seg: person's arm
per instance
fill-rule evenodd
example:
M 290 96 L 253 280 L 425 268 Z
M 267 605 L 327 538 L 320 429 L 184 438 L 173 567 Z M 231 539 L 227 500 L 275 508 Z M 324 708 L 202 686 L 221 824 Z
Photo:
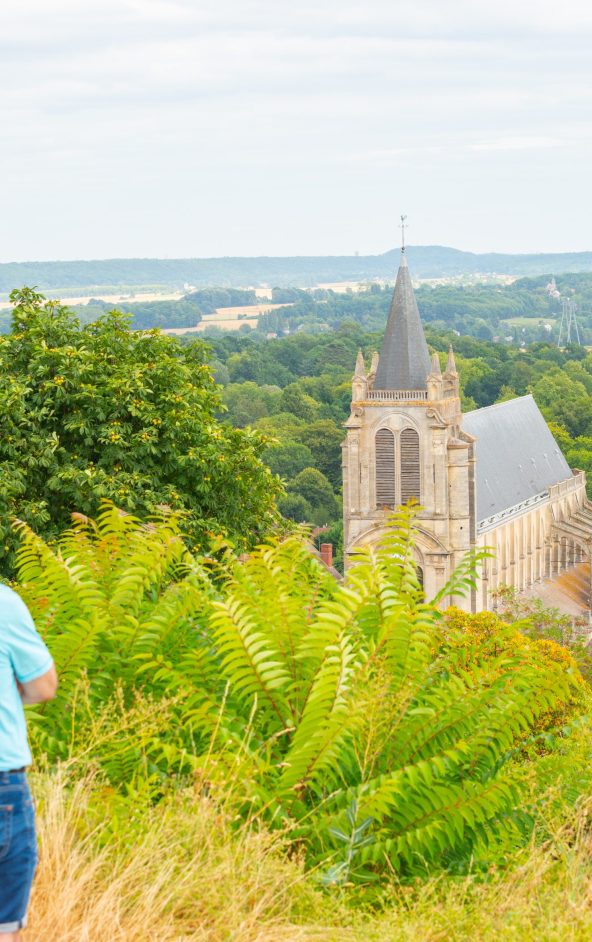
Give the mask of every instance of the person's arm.
M 46 672 L 35 679 L 24 682 L 17 681 L 17 683 L 23 704 L 36 704 L 45 702 L 54 698 L 57 691 L 58 683 L 57 673 L 54 665 L 52 664 L 51 668 Z
M 57 675 L 51 654 L 37 631 L 31 615 L 22 599 L 15 592 L 3 590 L 4 640 L 22 700 L 24 704 L 38 704 L 53 699 L 57 689 Z

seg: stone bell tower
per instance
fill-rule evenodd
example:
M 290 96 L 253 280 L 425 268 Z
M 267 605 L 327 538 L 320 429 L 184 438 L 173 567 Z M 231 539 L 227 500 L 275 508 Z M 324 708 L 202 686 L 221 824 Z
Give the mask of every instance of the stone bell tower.
M 428 600 L 438 592 L 467 551 L 476 544 L 476 527 L 474 438 L 463 432 L 459 384 L 452 347 L 443 374 L 437 353 L 430 357 L 403 248 L 380 356 L 374 353 L 368 374 L 361 351 L 358 355 L 352 382 L 352 402 L 343 449 L 344 552 L 346 568 L 349 556 L 356 547 L 380 541 L 392 510 L 413 499 L 421 506 L 416 556 Z M 475 609 L 475 599 L 455 600 L 456 604 Z

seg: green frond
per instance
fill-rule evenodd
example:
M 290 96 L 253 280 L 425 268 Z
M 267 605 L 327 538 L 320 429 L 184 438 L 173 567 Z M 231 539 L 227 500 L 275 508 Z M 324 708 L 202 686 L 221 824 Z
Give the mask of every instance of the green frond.
M 355 721 L 355 713 L 351 699 L 351 682 L 356 659 L 356 653 L 346 634 L 342 635 L 326 648 L 324 660 L 317 670 L 289 749 L 283 761 L 284 769 L 280 782 L 280 788 L 304 787 L 320 774 L 335 760 L 344 738 L 352 728 Z
M 270 707 L 282 726 L 290 725 L 289 712 L 280 691 L 288 686 L 290 677 L 278 647 L 275 643 L 269 626 L 260 622 L 248 606 L 230 595 L 226 600 L 214 603 L 210 621 L 218 652 L 221 659 L 221 667 L 235 694 L 248 699 L 256 696 Z

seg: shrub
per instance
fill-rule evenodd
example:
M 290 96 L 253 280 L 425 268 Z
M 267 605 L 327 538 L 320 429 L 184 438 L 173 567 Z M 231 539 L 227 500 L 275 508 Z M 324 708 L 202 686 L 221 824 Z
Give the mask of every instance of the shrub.
M 187 750 L 195 747 L 196 713 L 218 709 L 188 686 L 189 665 L 202 661 L 202 673 L 207 672 L 208 660 L 203 651 L 200 630 L 208 601 L 214 590 L 206 571 L 185 549 L 175 516 L 166 513 L 148 525 L 106 503 L 96 523 L 78 514 L 72 527 L 52 549 L 25 524 L 18 524 L 22 545 L 18 554 L 19 588 L 53 655 L 61 680 L 55 700 L 30 709 L 32 739 L 51 761 L 71 759 L 79 764 L 98 763 L 115 785 L 129 784 L 136 779 L 188 767 Z M 185 678 L 172 690 L 167 686 L 168 668 L 173 662 L 184 666 Z
M 476 662 L 493 661 L 503 655 L 520 658 L 520 668 L 523 661 L 527 661 L 542 671 L 553 670 L 558 667 L 569 684 L 570 696 L 555 707 L 540 714 L 533 728 L 538 733 L 564 724 L 590 706 L 590 690 L 580 672 L 576 658 L 566 647 L 555 641 L 538 636 L 528 637 L 520 630 L 524 622 L 513 625 L 507 623 L 493 612 L 469 614 L 453 606 L 445 612 L 446 642 L 460 654 L 463 670 Z
M 442 633 L 441 612 L 422 600 L 413 555 L 413 510 L 401 511 L 383 545 L 361 550 L 343 583 L 336 582 L 297 536 L 264 544 L 242 562 L 228 552 L 222 563 L 195 558 L 185 550 L 174 516 L 143 524 L 107 505 L 97 523 L 81 518 L 52 550 L 23 525 L 19 564 L 24 593 L 55 656 L 62 683 L 57 700 L 37 709 L 34 736 L 50 756 L 93 759 L 119 787 L 157 784 L 172 772 L 194 771 L 203 790 L 214 800 L 234 803 L 237 818 L 287 830 L 330 884 L 396 871 L 403 874 L 468 859 L 480 843 L 495 833 L 516 834 L 520 795 L 509 760 L 515 739 L 532 728 L 546 711 L 557 710 L 570 698 L 570 680 L 556 663 L 534 658 L 530 649 L 502 650 L 472 661 Z M 469 559 L 440 596 L 458 595 L 470 585 L 474 561 Z

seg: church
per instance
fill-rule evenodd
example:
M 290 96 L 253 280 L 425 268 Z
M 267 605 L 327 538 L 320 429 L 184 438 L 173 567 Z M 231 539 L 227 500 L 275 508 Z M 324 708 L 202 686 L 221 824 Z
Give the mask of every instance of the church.
M 438 354 L 430 357 L 403 247 L 401 259 L 380 354 L 374 353 L 368 373 L 360 351 L 352 382 L 352 403 L 343 450 L 344 557 L 346 568 L 354 548 L 380 541 L 393 509 L 413 499 L 420 505 L 416 551 L 417 565 L 428 600 L 440 590 L 468 550 L 488 548 L 492 555 L 481 564 L 476 588 L 465 600 L 448 600 L 474 612 L 495 608 L 495 591 L 503 585 L 536 595 L 536 587 L 590 559 L 592 550 L 592 505 L 587 501 L 585 472 L 570 469 L 533 398 L 529 395 L 462 414 L 459 381 L 452 347 L 443 373 Z M 585 608 L 590 609 L 590 577 L 586 568 Z

